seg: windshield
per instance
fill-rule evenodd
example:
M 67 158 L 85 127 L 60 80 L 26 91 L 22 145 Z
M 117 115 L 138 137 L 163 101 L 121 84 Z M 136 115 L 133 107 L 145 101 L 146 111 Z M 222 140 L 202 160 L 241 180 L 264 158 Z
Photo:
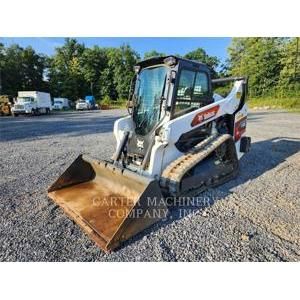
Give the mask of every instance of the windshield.
M 35 100 L 31 97 L 19 97 L 18 100 L 18 102 L 23 103 L 28 102 L 32 102 Z
M 60 101 L 54 101 L 55 104 L 62 104 L 64 102 Z
M 84 100 L 79 100 L 79 103 L 86 103 L 86 101 Z
M 136 82 L 134 97 L 134 102 L 133 119 L 136 125 L 136 133 L 138 134 L 145 135 L 150 132 L 158 121 L 160 116 L 160 104 L 163 93 L 168 69 L 164 66 L 160 66 L 158 67 L 148 68 L 141 71 Z

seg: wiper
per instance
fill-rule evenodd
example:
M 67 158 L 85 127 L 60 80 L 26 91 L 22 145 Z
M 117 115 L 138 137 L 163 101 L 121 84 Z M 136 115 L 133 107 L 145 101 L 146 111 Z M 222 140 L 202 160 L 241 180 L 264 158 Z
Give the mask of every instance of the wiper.
M 142 120 L 140 123 L 141 124 L 137 124 L 136 129 L 140 129 L 144 126 L 143 125 L 147 123 L 148 119 L 147 118 L 147 112 L 145 112 Z
M 163 101 L 167 99 L 164 97 L 164 95 L 166 87 L 167 76 L 166 74 L 163 87 L 162 92 L 160 97 L 159 112 L 159 117 L 161 114 L 161 112 Z
M 139 89 L 139 85 L 137 89 L 134 89 L 132 96 L 133 104 L 133 106 L 135 106 L 139 99 L 139 97 L 140 97 L 142 96 L 138 96 Z M 141 79 L 137 78 L 135 84 L 139 83 L 140 85 L 140 80 Z
M 167 75 L 165 75 L 164 83 L 161 95 L 161 99 L 164 98 L 164 94 L 166 86 L 166 80 L 167 82 L 166 78 L 167 80 Z

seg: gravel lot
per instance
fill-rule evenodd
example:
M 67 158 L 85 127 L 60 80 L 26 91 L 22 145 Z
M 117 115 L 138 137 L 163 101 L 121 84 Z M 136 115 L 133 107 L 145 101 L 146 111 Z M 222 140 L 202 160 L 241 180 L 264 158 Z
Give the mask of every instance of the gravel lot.
M 103 253 L 47 196 L 46 189 L 81 152 L 99 158 L 109 158 L 114 151 L 114 139 L 112 133 L 113 121 L 127 112 L 119 110 L 108 111 L 61 113 L 55 115 L 34 117 L 4 117 L 0 118 L 0 260 L 5 261 L 300 261 L 300 115 L 283 112 L 262 111 L 252 112 L 249 117 L 248 135 L 252 137 L 252 149 L 241 161 L 241 170 L 238 178 L 220 187 L 204 193 L 200 196 L 212 205 L 205 207 L 179 207 L 173 207 L 167 220 L 158 223 L 129 241 L 119 250 L 110 254 Z

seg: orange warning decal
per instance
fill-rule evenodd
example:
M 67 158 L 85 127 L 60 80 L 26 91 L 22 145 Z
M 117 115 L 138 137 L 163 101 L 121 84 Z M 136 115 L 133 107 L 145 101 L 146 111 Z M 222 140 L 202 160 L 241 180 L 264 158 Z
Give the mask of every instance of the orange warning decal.
M 216 106 L 215 106 L 202 112 L 199 112 L 194 118 L 191 123 L 191 125 L 192 127 L 202 123 L 203 122 L 214 117 L 217 113 L 219 110 L 220 106 L 218 105 Z

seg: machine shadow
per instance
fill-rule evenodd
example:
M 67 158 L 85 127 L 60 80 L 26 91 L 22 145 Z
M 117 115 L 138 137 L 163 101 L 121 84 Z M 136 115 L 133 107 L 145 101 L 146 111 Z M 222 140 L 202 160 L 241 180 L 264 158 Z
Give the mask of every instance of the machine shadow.
M 189 216 L 195 212 L 203 210 L 207 207 L 211 206 L 218 201 L 223 199 L 227 196 L 232 193 L 232 189 L 237 187 L 250 180 L 253 180 L 267 172 L 286 160 L 287 158 L 300 151 L 300 139 L 284 137 L 279 137 L 271 139 L 257 142 L 252 144 L 250 152 L 245 155 L 240 161 L 240 171 L 238 176 L 234 179 L 220 186 L 202 193 L 195 199 L 188 199 L 185 201 L 181 201 L 177 204 L 175 203 L 169 207 L 169 217 L 157 223 L 123 243 L 119 249 L 121 249 L 141 239 L 149 234 L 157 231 L 167 226 L 173 222 Z

